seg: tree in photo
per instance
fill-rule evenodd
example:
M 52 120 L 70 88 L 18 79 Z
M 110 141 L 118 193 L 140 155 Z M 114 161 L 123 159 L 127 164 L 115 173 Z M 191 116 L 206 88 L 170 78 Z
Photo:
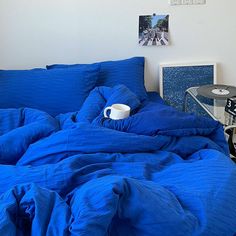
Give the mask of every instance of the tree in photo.
M 168 20 L 169 16 L 168 15 L 166 16 L 162 19 L 159 19 L 155 27 L 160 29 L 162 31 L 168 32 Z
M 140 16 L 139 19 L 139 33 L 140 35 L 143 31 L 152 27 L 152 16 Z

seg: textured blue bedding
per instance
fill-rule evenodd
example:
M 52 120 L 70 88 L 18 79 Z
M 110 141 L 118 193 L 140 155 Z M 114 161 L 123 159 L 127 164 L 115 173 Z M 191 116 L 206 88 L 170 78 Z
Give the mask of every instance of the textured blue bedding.
M 124 86 L 117 86 L 113 88 L 103 87 L 94 88 L 79 111 L 60 115 L 54 118 L 44 112 L 28 108 L 20 109 L 0 109 L 0 235 L 47 235 L 51 236 L 70 235 L 96 236 L 113 235 L 136 235 L 140 236 L 177 235 L 233 235 L 236 231 L 236 167 L 230 159 L 222 128 L 220 124 L 212 120 L 178 112 L 158 99 L 153 102 L 149 100 L 141 103 L 137 97 Z M 132 116 L 124 120 L 114 121 L 102 117 L 103 108 L 114 103 L 126 103 L 132 108 Z

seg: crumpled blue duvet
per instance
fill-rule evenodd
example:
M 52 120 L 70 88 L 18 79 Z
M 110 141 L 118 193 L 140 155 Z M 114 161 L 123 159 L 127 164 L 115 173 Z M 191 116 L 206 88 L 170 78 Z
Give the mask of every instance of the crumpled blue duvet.
M 41 235 L 58 236 L 62 235 L 101 236 L 109 235 L 120 236 L 208 235 L 231 236 L 236 232 L 236 167 L 230 159 L 222 128 L 220 124 L 212 120 L 178 112 L 162 103 L 157 103 L 148 101 L 141 103 L 135 95 L 122 85 L 113 88 L 103 87 L 95 88 L 84 103 L 80 111 L 60 115 L 54 118 L 43 112 L 29 108 L 0 110 L 0 235 Z M 126 119 L 117 121 L 103 118 L 103 109 L 114 103 L 124 103 L 132 107 L 132 116 Z

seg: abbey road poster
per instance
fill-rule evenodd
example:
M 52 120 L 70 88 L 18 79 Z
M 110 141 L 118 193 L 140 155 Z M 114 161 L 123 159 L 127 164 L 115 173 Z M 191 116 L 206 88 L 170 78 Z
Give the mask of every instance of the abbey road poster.
M 144 46 L 159 46 L 168 45 L 169 43 L 169 15 L 157 15 L 153 14 L 155 15 L 147 15 L 139 16 L 139 45 Z

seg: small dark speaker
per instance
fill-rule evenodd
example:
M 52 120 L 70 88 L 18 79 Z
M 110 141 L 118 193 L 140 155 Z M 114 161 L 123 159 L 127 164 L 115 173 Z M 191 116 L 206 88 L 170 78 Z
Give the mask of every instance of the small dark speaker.
M 236 117 L 236 97 L 230 97 L 232 98 L 228 98 L 227 101 L 225 108 L 225 111 L 230 114 L 234 117 Z

